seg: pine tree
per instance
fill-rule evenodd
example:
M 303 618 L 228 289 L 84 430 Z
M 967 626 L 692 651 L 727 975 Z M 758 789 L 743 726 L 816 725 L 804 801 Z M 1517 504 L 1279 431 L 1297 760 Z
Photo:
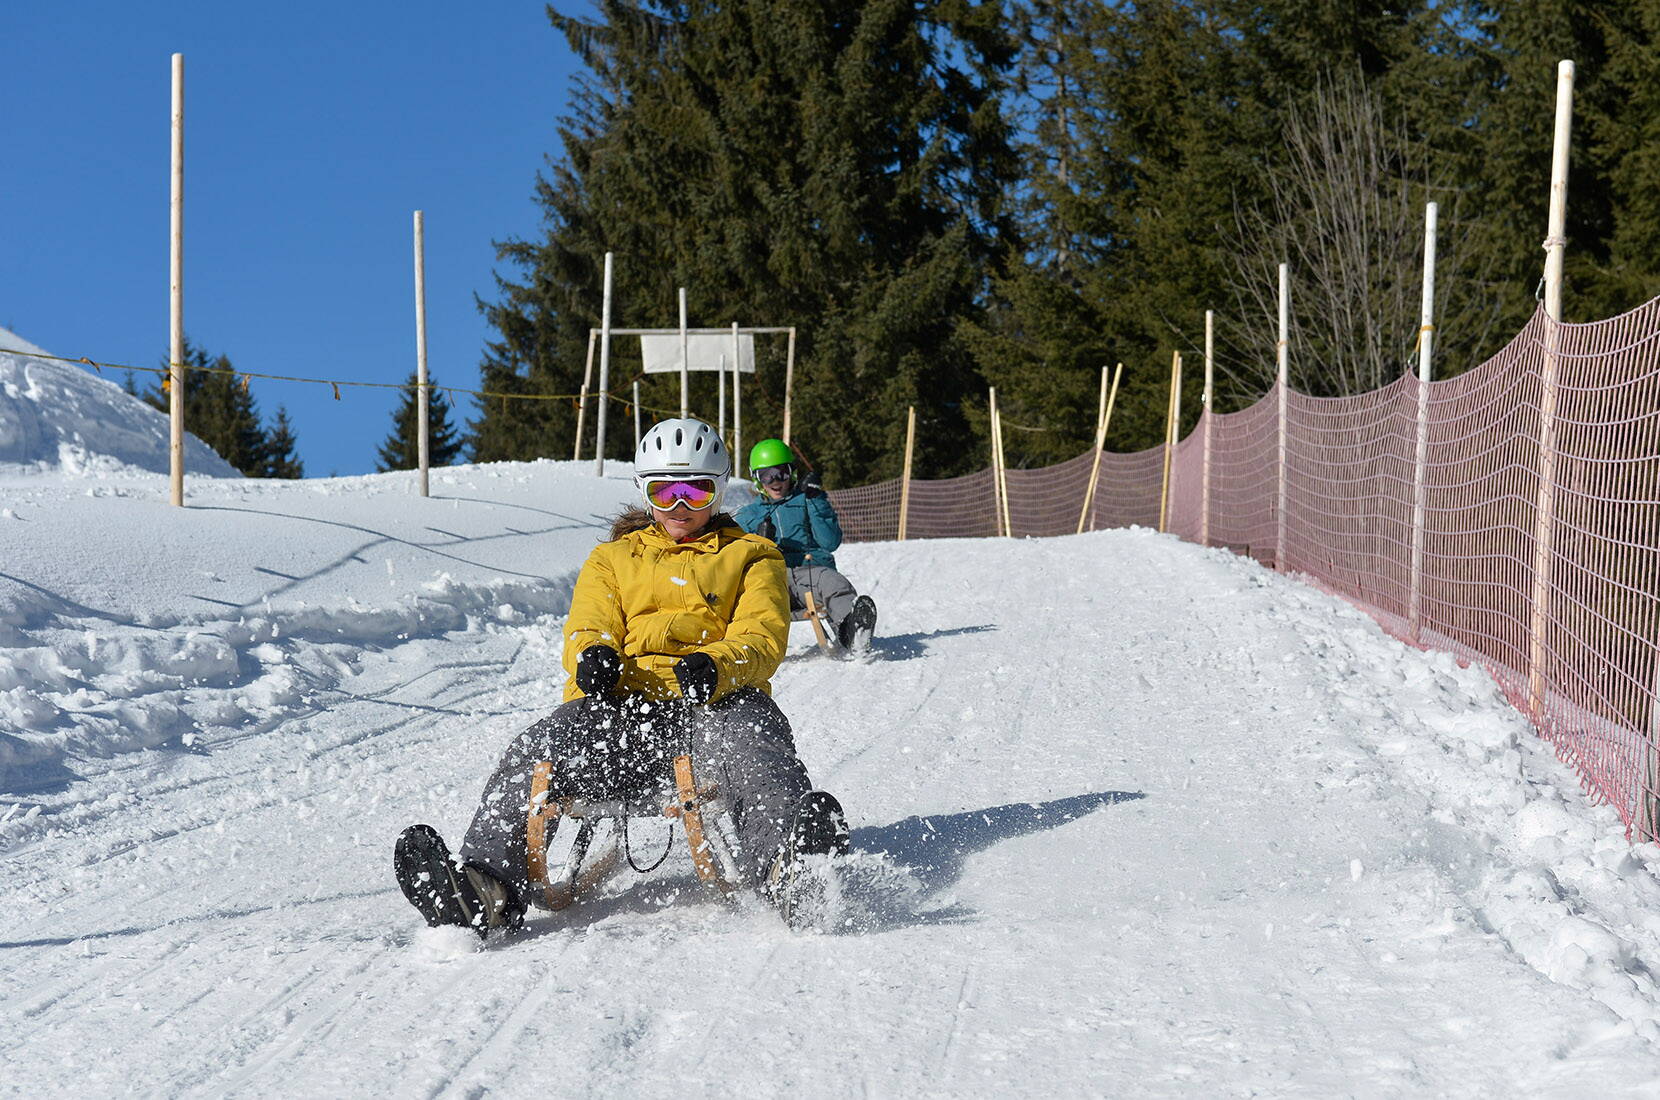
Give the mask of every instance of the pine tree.
M 261 476 L 266 464 L 266 440 L 255 402 L 248 388 L 246 376 L 238 377 L 229 358 L 223 355 L 212 357 L 207 351 L 190 343 L 187 339 L 184 343 L 184 418 L 186 430 L 213 449 L 224 460 L 246 476 Z M 143 392 L 142 399 L 163 413 L 170 412 L 170 398 L 159 380 Z M 165 369 L 169 363 L 165 357 L 160 365 Z
M 297 442 L 285 407 L 279 406 L 275 420 L 267 434 L 265 461 L 259 476 L 272 478 L 297 479 L 304 477 L 303 463 L 297 455 Z
M 506 241 L 498 254 L 524 273 L 519 281 L 500 280 L 500 300 L 484 309 L 497 334 L 483 362 L 484 390 L 573 394 L 579 387 L 589 328 L 597 325 L 603 252 L 617 252 L 613 316 L 624 324 L 665 324 L 674 314 L 677 286 L 688 286 L 693 324 L 768 323 L 798 326 L 793 438 L 834 483 L 893 475 L 903 449 L 905 406 L 919 405 L 918 467 L 938 474 L 979 465 L 984 451 L 961 445 L 981 383 L 957 326 L 980 311 L 984 268 L 1012 227 L 1005 194 L 1015 173 L 998 97 L 1013 50 L 996 4 L 937 0 L 735 0 L 731 3 L 603 0 L 593 21 L 553 14 L 553 21 L 590 69 L 560 130 L 565 155 L 537 188 L 551 228 L 544 242 Z M 476 459 L 563 454 L 575 425 L 572 404 L 485 400 L 472 426 Z M 746 435 L 776 434 L 782 410 L 782 356 L 766 363 L 745 398 Z M 610 362 L 616 393 L 637 366 L 636 349 L 617 346 Z M 646 402 L 673 406 L 672 379 L 646 379 Z M 712 379 L 697 379 L 693 407 L 709 413 Z M 628 432 L 613 431 L 610 452 L 625 457 Z
M 379 472 L 417 468 L 419 464 L 418 443 L 418 373 L 412 372 L 405 388 L 403 399 L 394 414 L 394 428 L 378 450 Z M 428 453 L 430 466 L 451 466 L 461 454 L 462 444 L 454 427 L 449 421 L 449 402 L 443 390 L 429 389 Z

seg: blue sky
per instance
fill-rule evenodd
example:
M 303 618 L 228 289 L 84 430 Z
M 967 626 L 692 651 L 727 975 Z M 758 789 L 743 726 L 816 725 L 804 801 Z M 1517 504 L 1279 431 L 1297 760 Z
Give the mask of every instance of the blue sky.
M 170 55 L 186 55 L 185 327 L 193 342 L 251 372 L 401 382 L 415 366 L 411 221 L 414 209 L 425 211 L 428 356 L 435 382 L 477 388 L 479 356 L 489 333 L 473 297 L 494 298 L 494 240 L 542 232 L 532 188 L 545 156 L 558 153 L 555 127 L 579 64 L 547 22 L 542 0 L 497 0 L 470 6 L 424 0 L 262 4 L 181 0 L 155 5 L 107 0 L 56 0 L 49 4 L 10 4 L 0 24 L 7 48 L 0 141 L 7 163 L 0 201 L 0 324 L 54 354 L 155 366 L 167 351 Z M 397 391 L 344 390 L 338 403 L 327 387 L 255 380 L 252 390 L 264 415 L 288 407 L 308 476 L 370 472 L 390 424 Z

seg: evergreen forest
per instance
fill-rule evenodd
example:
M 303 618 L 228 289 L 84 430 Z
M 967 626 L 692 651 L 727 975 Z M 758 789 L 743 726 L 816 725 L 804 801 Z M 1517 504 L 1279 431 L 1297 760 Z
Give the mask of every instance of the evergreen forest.
M 534 184 L 546 234 L 498 242 L 498 292 L 481 304 L 493 333 L 481 366 L 484 391 L 572 395 L 581 386 L 590 328 L 600 325 L 603 255 L 615 253 L 614 326 L 675 326 L 678 287 L 687 287 L 692 326 L 796 325 L 792 441 L 832 488 L 895 477 L 903 454 L 907 405 L 918 408 L 917 477 L 950 477 L 988 464 L 986 387 L 997 386 L 1012 466 L 1041 466 L 1082 452 L 1094 432 L 1101 367 L 1125 364 L 1108 449 L 1134 451 L 1162 440 L 1171 350 L 1185 354 L 1184 432 L 1198 415 L 1204 310 L 1215 310 L 1219 412 L 1257 401 L 1274 377 L 1276 265 L 1291 264 L 1291 384 L 1317 396 L 1373 389 L 1411 368 L 1417 333 L 1425 202 L 1440 205 L 1436 375 L 1467 370 L 1501 348 L 1535 310 L 1543 256 L 1557 60 L 1577 62 L 1564 316 L 1576 322 L 1622 313 L 1660 291 L 1660 0 L 1257 0 L 598 0 L 549 8 L 549 21 L 585 64 Z M 478 461 L 570 455 L 578 416 L 574 401 L 483 401 L 467 430 Z M 744 438 L 753 442 L 782 428 L 784 340 L 757 337 L 758 373 L 744 383 Z M 640 365 L 637 340 L 612 345 L 610 456 L 629 458 L 633 439 L 621 404 Z M 678 409 L 678 376 L 644 378 L 641 405 L 658 417 Z M 693 413 L 714 416 L 714 377 L 693 376 Z

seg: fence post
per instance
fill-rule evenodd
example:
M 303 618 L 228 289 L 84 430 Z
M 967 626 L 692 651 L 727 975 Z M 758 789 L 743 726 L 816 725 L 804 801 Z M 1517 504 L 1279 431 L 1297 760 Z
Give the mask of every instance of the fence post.
M 603 282 L 602 315 L 600 337 L 600 373 L 597 406 L 597 428 L 595 470 L 596 476 L 604 477 L 608 404 L 609 370 L 609 333 L 611 325 L 613 254 L 609 251 L 605 254 Z
M 1548 230 L 1544 245 L 1546 253 L 1545 274 L 1546 347 L 1542 372 L 1539 441 L 1539 484 L 1536 510 L 1534 571 L 1530 625 L 1530 703 L 1535 723 L 1543 726 L 1545 695 L 1545 633 L 1550 616 L 1550 576 L 1552 560 L 1556 448 L 1555 420 L 1561 340 L 1561 307 L 1568 163 L 1571 127 L 1574 64 L 1570 59 L 1559 62 Z
M 170 501 L 173 506 L 183 506 L 184 444 L 184 393 L 185 377 L 182 292 L 183 276 L 182 240 L 183 234 L 183 177 L 184 73 L 182 52 L 171 56 L 171 185 L 170 208 L 170 361 L 168 377 L 170 425 Z
M 1205 368 L 1201 415 L 1203 424 L 1203 436 L 1201 494 L 1200 545 L 1209 546 L 1211 484 L 1214 366 L 1213 311 L 1207 310 L 1205 314 Z
M 726 401 L 727 389 L 726 366 L 726 355 L 723 351 L 718 357 L 718 410 L 717 435 L 724 445 L 726 441 Z
M 1437 234 L 1438 203 L 1430 202 L 1426 204 L 1426 214 L 1420 327 L 1418 341 L 1419 379 L 1417 409 L 1413 491 L 1413 509 L 1408 618 L 1409 635 L 1415 643 L 1419 641 L 1421 628 L 1422 584 L 1426 513 L 1425 497 L 1426 487 L 1428 386 L 1432 379 L 1434 276 Z
M 914 405 L 908 408 L 907 433 L 902 480 L 900 509 L 898 531 L 898 541 L 905 541 L 907 536 L 908 509 L 916 422 Z
M 678 293 L 679 307 L 680 345 L 682 365 L 680 383 L 680 419 L 689 417 L 689 353 L 688 314 L 686 288 L 681 286 Z
M 1172 461 L 1174 449 L 1177 438 L 1180 400 L 1181 354 L 1175 350 L 1172 357 L 1171 386 L 1167 407 L 1167 426 L 1164 449 L 1163 474 L 1161 488 L 1159 530 L 1163 534 L 1167 529 Z
M 1098 482 L 1105 435 L 1109 427 L 1123 366 L 1120 361 L 1116 366 L 1103 413 L 1099 420 L 1095 444 L 1093 465 L 1081 512 L 1077 533 L 1083 533 L 1087 521 L 1092 531 L 1094 526 L 1092 513 Z M 1103 380 L 1107 369 L 1103 366 Z
M 732 384 L 734 427 L 733 432 L 733 464 L 735 477 L 743 478 L 744 457 L 742 452 L 741 403 L 741 350 L 739 328 L 739 323 L 734 321 L 732 325 L 732 350 L 734 367 Z
M 634 442 L 637 454 L 642 436 L 641 414 L 639 390 L 639 381 L 634 381 L 632 385 L 634 432 Z
M 417 357 L 417 442 L 418 488 L 420 496 L 429 497 L 429 464 L 430 456 L 428 372 L 424 275 L 424 212 L 417 209 L 414 213 L 414 267 Z
M 791 422 L 791 403 L 793 387 L 793 369 L 795 354 L 796 330 L 793 326 L 789 328 L 788 337 L 782 439 L 787 446 L 790 442 Z
M 991 449 L 993 465 L 994 501 L 996 516 L 997 533 L 1001 536 L 1012 536 L 1012 526 L 1009 521 L 1006 481 L 1003 476 L 1003 456 L 1000 417 L 996 396 L 996 387 L 989 387 L 989 422 Z
M 591 327 L 583 379 L 580 395 L 573 453 L 573 461 L 580 460 L 580 449 L 583 436 L 586 411 L 586 404 L 591 384 L 593 362 L 597 333 Z
M 1288 351 L 1289 287 L 1288 264 L 1282 263 L 1278 267 L 1279 278 L 1277 362 L 1278 412 L 1278 474 L 1276 520 L 1275 569 L 1282 572 L 1286 567 L 1286 517 L 1288 464 L 1287 441 L 1288 389 Z

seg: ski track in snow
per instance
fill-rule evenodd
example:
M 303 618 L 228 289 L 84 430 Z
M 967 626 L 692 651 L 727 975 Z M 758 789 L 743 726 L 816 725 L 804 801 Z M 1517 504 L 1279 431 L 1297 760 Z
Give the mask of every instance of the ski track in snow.
M 757 903 L 722 904 L 697 885 L 682 844 L 661 868 L 480 948 L 469 933 L 424 929 L 391 880 L 391 841 L 405 824 L 426 820 L 457 841 L 499 750 L 560 698 L 559 631 L 577 565 L 629 485 L 551 463 L 443 471 L 434 502 L 413 501 L 397 477 L 212 487 L 183 518 L 147 501 L 160 480 L 96 481 L 8 481 L 29 553 L 0 567 L 0 1050 L 8 1092 L 243 1096 L 544 1094 L 843 1095 L 1362 1095 L 1653 1094 L 1660 1074 L 1660 850 L 1631 846 L 1477 670 L 1400 646 L 1349 606 L 1243 560 L 1136 529 L 1043 541 L 980 540 L 852 546 L 837 557 L 882 611 L 874 653 L 847 663 L 822 658 L 802 623 L 773 685 L 813 778 L 847 806 L 862 871 L 848 889 L 860 930 L 795 935 Z

